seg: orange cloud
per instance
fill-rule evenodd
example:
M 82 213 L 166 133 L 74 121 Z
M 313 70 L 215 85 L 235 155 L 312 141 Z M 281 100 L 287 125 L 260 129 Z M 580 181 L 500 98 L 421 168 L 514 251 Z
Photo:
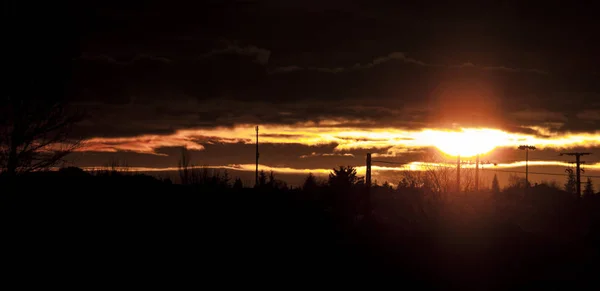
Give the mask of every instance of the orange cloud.
M 483 128 L 437 129 L 424 129 L 417 131 L 404 130 L 393 128 L 368 128 L 341 126 L 339 122 L 331 121 L 322 123 L 312 123 L 292 125 L 269 125 L 260 127 L 260 142 L 274 144 L 301 144 L 309 146 L 329 144 L 336 144 L 335 150 L 341 152 L 357 149 L 387 149 L 389 156 L 399 155 L 405 152 L 433 146 L 451 155 L 459 154 L 466 156 L 488 152 L 497 147 L 513 147 L 523 144 L 534 145 L 541 149 L 549 148 L 562 149 L 577 147 L 594 147 L 600 145 L 600 133 L 569 133 L 561 134 L 545 132 L 543 128 L 535 128 L 541 133 L 546 133 L 546 137 L 501 131 L 496 129 Z M 234 127 L 218 127 L 210 129 L 194 129 L 180 130 L 170 135 L 146 135 L 122 138 L 93 138 L 85 141 L 79 151 L 95 151 L 106 152 L 129 151 L 147 154 L 157 154 L 156 150 L 165 147 L 187 147 L 193 150 L 203 150 L 202 143 L 241 143 L 250 144 L 254 143 L 255 135 L 254 125 L 239 125 Z
M 78 148 L 77 151 L 90 151 L 107 152 L 128 151 L 149 154 L 157 154 L 156 149 L 167 147 L 186 147 L 193 150 L 203 150 L 204 146 L 195 142 L 188 136 L 177 134 L 164 136 L 158 135 L 147 135 L 135 137 L 117 138 L 93 138 L 84 141 L 82 147 Z

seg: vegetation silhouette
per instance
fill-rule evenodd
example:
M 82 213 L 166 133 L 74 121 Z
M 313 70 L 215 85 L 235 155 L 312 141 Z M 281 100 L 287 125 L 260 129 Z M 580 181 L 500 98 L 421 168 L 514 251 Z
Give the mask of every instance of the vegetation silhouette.
M 588 177 L 586 182 L 583 194 L 586 197 L 591 197 L 593 196 L 595 192 L 594 191 L 594 187 L 591 178 Z
M 0 172 L 5 176 L 12 177 L 19 173 L 24 173 L 48 169 L 60 164 L 68 154 L 80 146 L 81 140 L 70 135 L 72 126 L 84 117 L 81 113 L 70 111 L 64 102 L 51 98 L 47 99 L 33 98 L 18 95 L 14 96 L 6 95 L 0 101 Z
M 495 173 L 493 180 L 492 179 L 492 184 L 491 188 L 493 193 L 498 193 L 500 192 L 500 188 L 498 179 L 496 174 Z
M 577 183 L 575 177 L 574 170 L 570 168 L 568 168 L 564 170 L 568 175 L 568 177 L 564 186 L 565 187 L 565 191 L 572 194 L 577 194 L 576 191 L 577 187 L 576 185 Z
M 13 188 L 3 191 L 16 240 L 31 251 L 31 255 L 43 255 L 49 248 L 63 256 L 82 254 L 99 261 L 119 261 L 126 257 L 142 270 L 168 265 L 182 272 L 186 271 L 182 261 L 196 260 L 209 267 L 205 274 L 215 274 L 227 265 L 232 266 L 228 274 L 251 274 L 259 261 L 271 275 L 319 280 L 319 274 L 328 274 L 327 279 L 354 277 L 394 278 L 432 288 L 484 289 L 506 289 L 538 280 L 571 280 L 582 284 L 592 282 L 598 272 L 600 195 L 591 193 L 579 199 L 551 183 L 542 183 L 531 187 L 524 196 L 523 179 L 515 176 L 504 189 L 454 192 L 452 187 L 439 187 L 435 180 L 445 173 L 406 173 L 395 188 L 386 182 L 381 185 L 374 183 L 370 192 L 372 212 L 368 219 L 362 219 L 361 206 L 365 185 L 355 168 L 341 166 L 332 170 L 325 183 L 309 173 L 302 188 L 292 188 L 279 181 L 274 173 L 262 172 L 258 187 L 245 187 L 237 177 L 232 184 L 228 175 L 205 167 L 189 169 L 189 183 L 177 183 L 117 168 L 90 172 L 73 167 L 22 174 L 14 178 Z M 37 249 L 32 235 L 53 238 L 44 242 L 44 248 Z M 60 189 L 51 194 L 47 189 Z M 74 239 L 78 245 L 69 244 Z

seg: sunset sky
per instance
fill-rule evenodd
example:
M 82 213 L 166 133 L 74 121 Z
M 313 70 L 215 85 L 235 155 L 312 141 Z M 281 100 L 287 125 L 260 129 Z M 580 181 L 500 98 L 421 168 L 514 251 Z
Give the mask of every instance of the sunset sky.
M 63 19 L 69 22 L 52 31 L 57 42 L 41 35 L 39 50 L 65 48 L 61 41 L 66 39 L 72 54 L 65 58 L 66 84 L 71 104 L 86 111 L 89 117 L 74 128 L 74 135 L 84 138 L 84 146 L 70 158 L 75 166 L 98 167 L 116 159 L 146 170 L 176 168 L 180 146 L 191 150 L 194 164 L 253 171 L 255 125 L 260 125 L 260 163 L 263 168 L 299 173 L 324 171 L 339 165 L 363 166 L 366 152 L 374 152 L 374 159 L 402 163 L 434 162 L 441 163 L 454 161 L 456 152 L 466 156 L 482 151 L 482 159 L 505 169 L 523 170 L 524 152 L 516 149 L 521 144 L 536 145 L 538 150 L 530 153 L 531 171 L 563 173 L 572 157 L 557 156 L 562 151 L 586 151 L 594 154 L 586 157 L 588 174 L 600 167 L 600 87 L 598 45 L 591 12 L 550 3 L 543 7 L 499 1 L 486 5 L 476 2 L 461 5 L 391 2 L 385 5 L 371 1 L 300 1 L 201 1 L 196 5 L 147 1 L 134 4 L 83 3 L 65 10 Z M 31 60 L 43 59 L 43 53 L 31 53 Z M 559 175 L 536 179 L 563 180 Z M 397 163 L 378 166 L 401 167 Z

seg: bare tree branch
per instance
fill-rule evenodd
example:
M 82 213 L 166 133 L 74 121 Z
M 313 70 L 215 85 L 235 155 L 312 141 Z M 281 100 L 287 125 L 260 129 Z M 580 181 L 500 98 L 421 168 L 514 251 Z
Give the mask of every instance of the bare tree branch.
M 17 100 L 9 97 L 3 97 L 0 106 L 0 150 L 0 171 L 10 176 L 22 173 L 47 169 L 63 162 L 65 157 L 76 149 L 81 146 L 81 139 L 75 139 L 69 136 L 73 125 L 83 119 L 83 114 L 68 112 L 65 104 L 58 102 L 48 102 L 43 100 L 30 98 Z

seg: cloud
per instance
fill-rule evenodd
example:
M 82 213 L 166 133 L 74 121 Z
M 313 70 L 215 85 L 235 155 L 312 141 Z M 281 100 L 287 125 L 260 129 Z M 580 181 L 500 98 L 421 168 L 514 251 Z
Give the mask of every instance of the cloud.
M 471 62 L 466 62 L 459 65 L 452 65 L 447 67 L 452 68 L 458 69 L 469 68 L 476 68 L 488 71 L 498 71 L 511 73 L 524 72 L 541 74 L 546 75 L 550 73 L 546 71 L 539 69 L 530 69 L 516 68 L 512 68 L 504 66 L 478 66 Z
M 95 115 L 89 124 L 79 126 L 76 133 L 86 137 L 126 137 L 151 134 L 169 134 L 181 129 L 227 126 L 231 127 L 242 124 L 273 124 L 284 125 L 313 123 L 331 127 L 359 127 L 366 128 L 393 127 L 403 129 L 418 129 L 454 123 L 464 126 L 481 126 L 506 129 L 514 129 L 523 126 L 546 126 L 548 122 L 564 122 L 558 131 L 572 130 L 591 131 L 598 127 L 586 119 L 575 118 L 562 110 L 574 107 L 558 106 L 553 100 L 559 98 L 552 95 L 555 76 L 544 77 L 516 74 L 490 75 L 503 70 L 491 70 L 489 74 L 481 74 L 473 63 L 463 63 L 463 69 L 447 75 L 445 66 L 397 52 L 374 58 L 369 62 L 342 67 L 341 70 L 361 70 L 355 74 L 326 73 L 303 69 L 299 66 L 279 67 L 289 71 L 299 71 L 295 74 L 267 74 L 271 63 L 282 63 L 281 59 L 271 60 L 270 51 L 258 46 L 245 46 L 227 43 L 222 48 L 200 50 L 207 57 L 169 56 L 163 58 L 140 54 L 137 59 L 113 61 L 109 56 L 100 54 L 95 62 L 93 56 L 86 56 L 89 61 L 79 60 L 72 84 L 79 99 L 89 102 L 85 107 Z M 529 115 L 524 108 L 534 108 L 539 112 Z M 458 88 L 449 94 L 442 94 L 446 88 Z M 333 66 L 321 68 L 334 72 L 340 69 Z M 439 104 L 458 105 L 451 109 Z M 293 65 L 295 60 L 292 56 L 286 59 Z M 473 122 L 472 115 L 483 116 Z M 544 111 L 561 113 L 539 113 Z
M 600 110 L 585 110 L 581 112 L 580 111 L 577 115 L 577 118 L 587 121 L 600 121 Z
M 356 63 L 352 66 L 340 67 L 317 67 L 313 66 L 305 67 L 294 65 L 280 66 L 270 70 L 270 74 L 284 73 L 305 70 L 336 74 L 351 71 L 370 69 L 376 66 L 384 64 L 391 61 L 398 61 L 409 64 L 426 67 L 449 68 L 459 69 L 466 68 L 475 68 L 488 71 L 496 71 L 512 73 L 524 72 L 548 75 L 550 72 L 541 69 L 521 68 L 514 68 L 503 66 L 478 66 L 470 62 L 466 62 L 459 65 L 449 65 L 428 63 L 414 58 L 408 57 L 404 52 L 392 52 L 387 55 L 378 57 L 367 63 Z M 256 63 L 266 66 L 268 65 L 272 52 L 270 50 L 252 45 L 242 46 L 235 44 L 229 44 L 222 48 L 216 48 L 206 53 L 200 55 L 201 58 L 208 58 L 223 54 L 234 54 L 252 57 Z M 183 57 L 176 58 L 146 54 L 139 54 L 127 60 L 118 60 L 106 54 L 98 54 L 84 53 L 75 59 L 78 60 L 98 61 L 123 65 L 130 65 L 142 61 L 152 61 L 166 63 L 170 63 L 176 59 L 179 61 L 191 60 L 189 58 Z
M 365 64 L 357 63 L 351 66 L 343 67 L 335 67 L 331 68 L 327 67 L 305 67 L 305 68 L 295 65 L 291 65 L 278 67 L 270 71 L 271 74 L 283 73 L 287 73 L 304 70 L 315 71 L 334 74 L 360 70 L 370 69 L 376 66 L 384 64 L 391 61 L 398 61 L 409 64 L 425 67 L 431 67 L 445 69 L 451 69 L 474 68 L 489 71 L 497 71 L 513 73 L 523 72 L 541 74 L 548 74 L 546 70 L 534 69 L 512 68 L 501 66 L 478 66 L 470 62 L 466 62 L 459 65 L 452 65 L 428 63 L 417 59 L 408 57 L 404 52 L 392 52 L 385 56 L 377 57 L 370 62 Z
M 247 56 L 254 57 L 256 62 L 262 65 L 267 65 L 271 54 L 271 51 L 251 45 L 245 46 L 239 46 L 234 44 L 230 44 L 223 48 L 219 49 L 215 49 L 201 56 L 205 58 L 220 54 L 227 54 L 231 53 L 236 54 Z
M 360 127 L 365 128 L 383 126 L 418 129 L 424 124 L 416 121 L 411 109 L 400 110 L 377 106 L 356 105 L 345 102 L 306 101 L 299 103 L 283 103 L 255 102 L 227 99 L 200 100 L 187 96 L 173 95 L 169 101 L 138 97 L 121 100 L 118 104 L 104 104 L 96 102 L 84 102 L 76 105 L 90 114 L 90 118 L 86 122 L 76 125 L 74 133 L 79 136 L 87 137 L 128 137 L 147 134 L 169 134 L 181 129 L 218 127 L 227 126 L 232 127 L 241 124 L 275 125 L 292 125 L 304 127 Z M 265 133 L 266 137 L 284 135 L 284 133 Z M 283 137 L 298 138 L 291 133 Z
M 337 67 L 333 68 L 321 67 L 310 67 L 304 68 L 294 65 L 278 67 L 270 71 L 270 73 L 285 73 L 297 71 L 302 70 L 308 70 L 335 74 L 340 73 L 351 71 L 369 69 L 374 67 L 388 62 L 394 60 L 400 61 L 406 63 L 413 64 L 421 66 L 432 66 L 421 61 L 411 58 L 407 57 L 404 53 L 400 52 L 393 52 L 385 56 L 374 58 L 371 62 L 365 64 L 357 63 L 352 66 L 346 67 Z
M 81 55 L 73 59 L 75 61 L 85 61 L 102 62 L 123 65 L 131 65 L 137 62 L 150 61 L 165 63 L 170 63 L 175 61 L 182 62 L 190 61 L 194 60 L 194 56 L 186 55 L 169 57 L 149 54 L 138 54 L 130 58 L 120 58 L 118 59 L 107 54 L 82 53 Z M 254 61 L 262 65 L 267 65 L 271 54 L 271 51 L 251 45 L 241 46 L 234 44 L 229 44 L 222 48 L 215 48 L 206 53 L 198 55 L 201 58 L 210 58 L 218 55 L 227 54 L 235 54 L 254 58 Z
M 493 66 L 489 67 L 482 67 L 480 68 L 484 70 L 497 71 L 510 72 L 514 73 L 519 72 L 525 72 L 541 74 L 548 74 L 548 72 L 543 70 L 535 69 L 527 69 L 515 68 L 511 68 L 503 66 Z
M 191 137 L 179 135 L 162 136 L 156 135 L 146 135 L 142 136 L 125 138 L 93 138 L 84 141 L 81 148 L 76 151 L 106 152 L 116 152 L 120 151 L 141 153 L 143 154 L 164 155 L 155 150 L 167 147 L 186 147 L 191 150 L 203 150 L 204 146 L 195 142 Z
M 544 122 L 565 122 L 568 120 L 564 113 L 560 112 L 555 112 L 543 109 L 530 109 L 514 112 L 511 115 L 519 120 L 519 122 L 533 122 L 537 123 Z
M 344 156 L 352 150 L 381 149 L 387 150 L 387 154 L 403 154 L 409 151 L 442 146 L 441 142 L 448 139 L 455 140 L 463 138 L 466 142 L 472 142 L 481 136 L 485 138 L 490 150 L 496 147 L 515 147 L 521 144 L 532 144 L 541 149 L 548 148 L 558 149 L 580 147 L 592 147 L 600 145 L 600 134 L 553 134 L 547 137 L 543 137 L 518 133 L 512 133 L 494 129 L 444 129 L 402 130 L 394 128 L 309 127 L 297 125 L 276 125 L 262 126 L 261 131 L 265 136 L 259 137 L 261 144 L 296 144 L 309 146 L 334 145 L 334 154 L 328 156 Z M 196 150 L 201 150 L 205 147 L 199 143 L 212 144 L 216 143 L 229 144 L 236 143 L 253 144 L 255 136 L 254 125 L 239 125 L 234 127 L 224 127 L 178 130 L 174 133 L 165 135 L 146 135 L 122 138 L 93 138 L 86 140 L 80 151 L 95 151 L 106 152 L 129 151 L 147 154 L 159 154 L 156 150 L 167 147 L 186 147 Z
M 292 65 L 290 66 L 288 66 L 278 67 L 272 70 L 271 73 L 284 73 L 298 71 L 303 70 L 303 68 L 298 66 Z
M 350 157 L 354 158 L 355 157 L 354 154 L 348 153 L 320 153 L 312 152 L 311 154 L 307 154 L 299 156 L 299 158 L 303 159 L 307 158 L 320 157 Z
M 402 146 L 393 146 L 389 148 L 388 148 L 385 153 L 375 153 L 374 152 L 373 157 L 396 157 L 408 155 L 412 155 L 424 153 L 426 151 L 422 148 L 413 148 Z
M 140 54 L 136 55 L 131 58 L 127 59 L 117 59 L 111 56 L 104 54 L 98 54 L 84 53 L 79 56 L 73 59 L 76 61 L 81 60 L 85 61 L 100 62 L 110 63 L 120 65 L 132 65 L 138 62 L 150 61 L 151 62 L 158 62 L 167 64 L 172 62 L 173 59 L 166 57 L 147 54 Z

